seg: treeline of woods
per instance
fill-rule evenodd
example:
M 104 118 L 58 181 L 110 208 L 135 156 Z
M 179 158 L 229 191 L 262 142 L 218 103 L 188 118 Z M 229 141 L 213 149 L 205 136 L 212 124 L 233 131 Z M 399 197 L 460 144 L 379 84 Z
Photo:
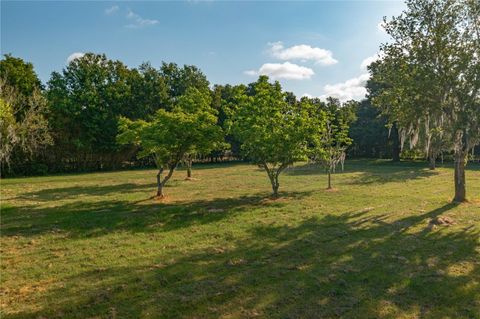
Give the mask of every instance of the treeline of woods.
M 71 61 L 62 72 L 53 72 L 50 79 L 45 85 L 41 83 L 32 64 L 7 54 L 0 62 L 1 106 L 1 162 L 2 176 L 37 175 L 64 172 L 74 172 L 106 170 L 154 165 L 153 158 L 139 158 L 140 147 L 133 145 L 122 145 L 117 140 L 119 119 L 123 117 L 133 120 L 149 120 L 160 110 L 170 111 L 190 87 L 204 94 L 209 105 L 215 111 L 216 125 L 223 131 L 224 141 L 221 148 L 192 154 L 191 161 L 245 160 L 240 141 L 229 133 L 225 123 L 234 104 L 236 92 L 243 90 L 252 97 L 254 83 L 247 85 L 214 85 L 212 89 L 206 77 L 197 67 L 187 65 L 180 67 L 173 63 L 163 63 L 158 70 L 146 62 L 137 68 L 128 68 L 123 62 L 110 60 L 104 55 L 89 53 L 84 56 Z M 347 150 L 348 157 L 365 158 L 400 158 L 400 139 L 396 128 L 390 128 L 386 119 L 368 98 L 358 103 L 350 104 L 352 115 L 349 132 L 352 143 Z M 421 150 L 405 148 L 401 155 L 406 158 L 423 158 Z M 297 104 L 306 97 L 299 100 L 293 93 L 285 92 L 282 98 L 290 104 Z M 310 99 L 312 103 L 325 104 L 317 99 Z M 334 98 L 331 102 L 340 105 Z
M 137 144 L 123 145 L 117 139 L 120 118 L 150 121 L 159 110 L 172 111 L 186 94 L 193 90 L 204 97 L 204 101 L 214 112 L 215 124 L 222 131 L 223 143 L 214 149 L 200 150 L 188 158 L 193 161 L 243 160 L 247 158 L 241 151 L 241 142 L 230 133 L 226 125 L 229 115 L 237 103 L 238 92 L 242 91 L 249 96 L 255 95 L 254 83 L 247 85 L 216 85 L 212 87 L 204 74 L 197 67 L 188 65 L 181 67 L 173 63 L 163 63 L 158 70 L 146 62 L 137 68 L 129 68 L 121 62 L 108 59 L 105 55 L 89 53 L 72 61 L 61 72 L 53 72 L 47 84 L 41 83 L 31 63 L 6 54 L 0 62 L 2 146 L 1 154 L 2 176 L 15 176 L 117 169 L 135 166 L 155 165 L 152 157 L 138 157 L 142 150 Z M 394 135 L 388 133 L 387 122 L 371 104 L 368 99 L 351 105 L 350 136 L 354 142 L 348 150 L 350 157 L 360 157 L 390 158 L 395 145 Z M 301 103 L 305 98 L 299 99 L 291 92 L 282 92 L 282 99 L 292 105 Z M 326 104 L 316 99 L 311 99 L 311 103 Z M 330 102 L 341 105 L 336 99 Z

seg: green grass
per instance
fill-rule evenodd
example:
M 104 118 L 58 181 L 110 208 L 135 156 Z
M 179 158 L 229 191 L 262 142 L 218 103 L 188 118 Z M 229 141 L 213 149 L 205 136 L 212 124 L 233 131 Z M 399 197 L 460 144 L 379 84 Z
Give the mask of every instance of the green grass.
M 194 172 L 195 181 L 184 181 L 185 171 L 179 170 L 166 190 L 168 197 L 162 202 L 148 199 L 155 191 L 155 171 L 148 170 L 12 179 L 2 180 L 1 243 L 1 298 L 2 318 L 367 318 L 480 318 L 480 167 L 471 165 L 467 171 L 468 197 L 475 200 L 458 206 L 449 203 L 453 195 L 452 168 L 441 168 L 432 173 L 421 163 L 403 163 L 395 165 L 384 162 L 351 161 L 347 163 L 345 172 L 333 175 L 335 191 L 325 191 L 326 177 L 319 169 L 298 164 L 280 177 L 282 199 L 268 200 L 270 187 L 266 174 L 254 166 L 241 164 L 199 166 Z M 456 222 L 451 226 L 433 226 L 429 221 L 440 216 L 447 216 Z

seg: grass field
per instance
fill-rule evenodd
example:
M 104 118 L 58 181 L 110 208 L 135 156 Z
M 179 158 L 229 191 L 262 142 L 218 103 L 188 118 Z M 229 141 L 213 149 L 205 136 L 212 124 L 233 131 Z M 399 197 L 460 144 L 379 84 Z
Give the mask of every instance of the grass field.
M 184 181 L 185 171 L 179 170 L 166 190 L 168 196 L 162 203 L 148 198 L 155 193 L 155 171 L 147 170 L 11 179 L 2 180 L 1 243 L 1 298 L 2 318 L 352 318 L 480 318 L 480 166 L 470 166 L 467 172 L 468 196 L 475 200 L 458 206 L 450 203 L 453 193 L 452 168 L 440 168 L 432 173 L 423 163 L 347 162 L 346 172 L 333 175 L 334 191 L 325 191 L 326 176 L 317 168 L 298 164 L 280 177 L 281 199 L 269 200 L 270 186 L 266 174 L 255 166 L 242 164 L 205 165 L 195 168 L 193 181 Z M 438 217 L 447 217 L 455 223 L 449 226 L 430 223 Z

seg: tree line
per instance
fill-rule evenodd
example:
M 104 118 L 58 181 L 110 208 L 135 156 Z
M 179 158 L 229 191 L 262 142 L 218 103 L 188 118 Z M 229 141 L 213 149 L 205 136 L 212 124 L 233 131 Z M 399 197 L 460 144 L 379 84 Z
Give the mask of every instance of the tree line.
M 7 54 L 0 62 L 0 137 L 1 141 L 0 158 L 2 176 L 117 169 L 125 167 L 155 165 L 157 169 L 158 196 L 163 196 L 163 188 L 178 165 L 185 164 L 190 179 L 192 163 L 200 159 L 227 158 L 254 162 L 265 171 L 271 183 L 273 196 L 278 196 L 280 174 L 295 161 L 306 160 L 323 165 L 328 175 L 329 187 L 331 174 L 347 155 L 353 157 L 391 158 L 395 161 L 405 158 L 427 158 L 433 170 L 437 160 L 451 157 L 455 164 L 455 201 L 463 201 L 466 197 L 465 166 L 480 142 L 480 45 L 479 41 L 480 4 L 473 0 L 407 0 L 407 10 L 383 24 L 392 41 L 381 46 L 378 60 L 369 65 L 370 79 L 367 84 L 368 95 L 365 100 L 341 103 L 338 99 L 298 98 L 264 76 L 247 85 L 211 85 L 200 69 L 194 66 L 163 62 L 158 69 L 146 62 L 135 68 L 130 68 L 120 61 L 109 60 L 104 54 L 89 53 L 72 61 L 60 72 L 53 72 L 46 84 L 41 83 L 31 63 Z

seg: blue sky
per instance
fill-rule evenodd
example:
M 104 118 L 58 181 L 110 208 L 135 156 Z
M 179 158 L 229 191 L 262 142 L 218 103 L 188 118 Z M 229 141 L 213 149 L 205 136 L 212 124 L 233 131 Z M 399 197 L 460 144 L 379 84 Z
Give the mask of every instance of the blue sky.
M 1 1 L 1 54 L 9 53 L 34 63 L 36 70 L 43 82 L 47 81 L 52 71 L 61 71 L 70 55 L 85 52 L 105 53 L 109 58 L 121 60 L 132 68 L 147 60 L 157 67 L 164 61 L 195 65 L 201 68 L 212 84 L 229 84 L 248 83 L 254 81 L 259 74 L 266 74 L 280 81 L 285 89 L 293 92 L 299 96 L 306 94 L 316 96 L 334 95 L 344 99 L 361 97 L 364 92 L 362 88 L 366 78 L 362 62 L 376 53 L 380 44 L 389 40 L 379 24 L 384 16 L 398 15 L 405 6 L 402 1 L 333 1 L 311 2 L 228 2 L 224 1 L 152 2 L 106 2 L 102 1 L 82 2 L 31 2 Z

